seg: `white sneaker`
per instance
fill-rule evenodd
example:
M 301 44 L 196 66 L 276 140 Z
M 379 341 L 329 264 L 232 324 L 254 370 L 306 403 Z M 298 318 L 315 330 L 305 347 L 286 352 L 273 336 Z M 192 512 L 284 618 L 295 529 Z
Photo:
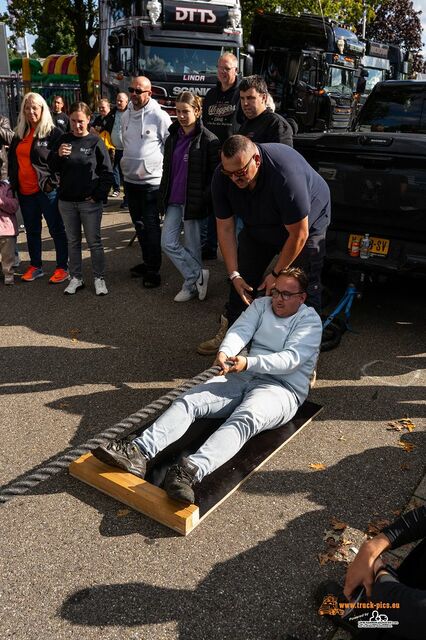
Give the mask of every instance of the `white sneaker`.
M 14 285 L 14 275 L 5 275 L 4 278 L 4 284 L 7 285 Z
M 203 268 L 200 272 L 199 278 L 197 279 L 196 284 L 198 295 L 199 300 L 204 300 L 206 297 L 209 278 L 209 270 Z
M 83 280 L 80 278 L 72 277 L 68 285 L 64 290 L 64 294 L 69 295 L 74 295 L 77 291 L 85 286 Z
M 178 292 L 174 298 L 174 301 L 179 302 L 186 302 L 192 299 L 197 296 L 197 292 L 195 291 L 192 292 L 188 290 L 184 289 L 182 289 L 182 290 Z
M 108 290 L 106 286 L 104 278 L 98 277 L 94 279 L 95 291 L 96 295 L 106 295 L 108 294 Z

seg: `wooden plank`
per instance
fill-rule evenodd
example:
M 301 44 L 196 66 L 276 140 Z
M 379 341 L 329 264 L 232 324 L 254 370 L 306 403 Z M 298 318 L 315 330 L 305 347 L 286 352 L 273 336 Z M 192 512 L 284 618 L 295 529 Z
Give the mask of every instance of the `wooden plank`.
M 181 502 L 175 501 L 169 498 L 164 490 L 130 473 L 117 469 L 105 464 L 91 454 L 87 453 L 69 465 L 69 473 L 80 480 L 134 509 L 163 524 L 183 535 L 187 535 L 199 522 L 199 508 L 195 505 L 190 505 L 183 507 Z
M 131 474 L 103 463 L 90 454 L 86 454 L 71 464 L 69 468 L 70 474 L 95 488 L 163 524 L 183 535 L 187 535 L 206 517 L 220 505 L 286 444 L 321 411 L 322 407 L 311 402 L 305 402 L 299 409 L 295 417 L 287 424 L 272 430 L 265 431 L 248 441 L 238 454 L 194 487 L 196 504 L 183 507 L 181 503 L 170 499 L 160 486 L 168 467 L 177 461 L 181 455 L 187 456 L 197 450 L 202 442 L 219 427 L 222 421 L 215 419 L 196 421 L 182 438 L 159 454 L 149 467 L 145 481 Z M 150 425 L 146 424 L 132 434 L 134 438 Z

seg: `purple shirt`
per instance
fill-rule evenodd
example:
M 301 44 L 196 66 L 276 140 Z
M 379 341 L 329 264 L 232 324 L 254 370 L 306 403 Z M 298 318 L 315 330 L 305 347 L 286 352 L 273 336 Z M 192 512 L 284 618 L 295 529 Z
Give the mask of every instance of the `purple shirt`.
M 171 186 L 169 200 L 169 204 L 184 204 L 186 196 L 186 188 L 188 169 L 189 147 L 196 133 L 196 127 L 186 136 L 182 128 L 179 128 L 176 145 L 173 152 L 171 174 Z

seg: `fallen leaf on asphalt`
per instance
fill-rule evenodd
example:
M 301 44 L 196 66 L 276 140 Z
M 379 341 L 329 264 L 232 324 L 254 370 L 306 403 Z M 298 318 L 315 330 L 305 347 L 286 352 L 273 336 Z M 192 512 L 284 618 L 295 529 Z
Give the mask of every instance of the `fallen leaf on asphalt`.
M 375 536 L 376 535 L 386 526 L 390 524 L 390 520 L 386 519 L 378 519 L 368 523 L 366 531 L 367 534 Z
M 405 418 L 398 421 L 410 432 L 412 432 L 415 428 L 415 424 L 409 418 Z
M 389 421 L 387 430 L 394 431 L 403 432 L 404 430 L 403 426 L 399 424 L 396 422 L 390 422 Z
M 330 562 L 334 561 L 334 550 L 333 552 L 321 553 L 318 554 L 318 557 L 320 565 L 322 566 Z
M 317 471 L 321 471 L 326 469 L 326 466 L 322 463 L 311 463 L 307 466 L 312 469 Z
M 410 418 L 403 418 L 395 421 L 388 422 L 388 429 L 386 430 L 391 430 L 401 432 L 405 430 L 411 432 L 415 429 L 415 425 Z
M 392 511 L 392 513 L 396 516 L 394 517 L 399 517 L 401 514 L 401 510 L 399 509 L 395 510 Z
M 325 539 L 325 541 L 329 547 L 333 548 L 338 548 L 340 544 L 340 540 L 339 539 L 337 540 L 333 538 L 329 537 Z
M 342 544 L 346 546 L 352 545 L 353 543 L 354 542 L 348 539 L 343 538 L 342 540 Z
M 131 510 L 123 508 L 118 510 L 116 515 L 118 516 L 116 517 L 123 517 L 129 514 Z
M 78 334 L 80 333 L 80 329 L 76 328 L 70 328 L 69 331 L 70 337 L 73 342 L 78 342 Z
M 342 441 L 346 439 L 345 438 L 343 435 L 339 437 L 338 440 L 338 441 Z
M 415 446 L 414 444 L 401 440 L 397 444 L 407 452 L 411 452 L 414 450 Z
M 330 518 L 330 523 L 334 531 L 341 531 L 347 528 L 348 524 L 342 521 L 341 521 L 334 517 Z
M 58 407 L 62 409 L 66 408 L 70 406 L 69 403 L 65 402 L 62 402 L 58 404 Z
M 406 464 L 407 463 L 403 463 L 400 465 L 400 469 L 403 471 L 409 470 L 411 468 L 410 465 Z

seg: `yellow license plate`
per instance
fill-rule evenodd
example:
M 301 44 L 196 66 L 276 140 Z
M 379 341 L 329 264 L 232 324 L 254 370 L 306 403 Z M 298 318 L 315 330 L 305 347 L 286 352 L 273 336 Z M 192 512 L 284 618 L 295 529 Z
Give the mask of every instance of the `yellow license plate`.
M 376 237 L 370 237 L 370 253 L 375 255 L 384 256 L 388 254 L 390 244 L 390 240 L 381 238 Z M 348 249 L 350 249 L 354 240 L 358 240 L 361 244 L 362 235 L 350 234 L 348 242 Z

